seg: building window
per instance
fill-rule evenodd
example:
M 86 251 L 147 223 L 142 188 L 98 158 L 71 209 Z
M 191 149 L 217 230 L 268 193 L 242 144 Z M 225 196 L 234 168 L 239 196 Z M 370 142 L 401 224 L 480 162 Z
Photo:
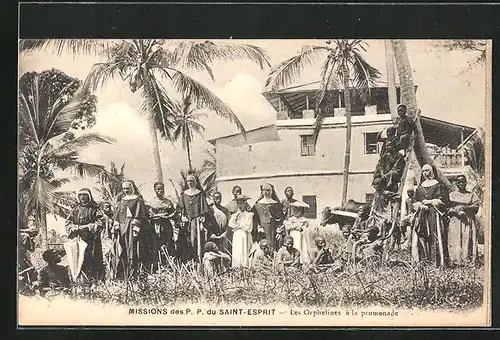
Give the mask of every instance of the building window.
M 315 154 L 315 148 L 313 136 L 308 135 L 310 136 L 301 136 L 301 156 L 314 156 Z
M 378 134 L 379 133 L 376 132 L 372 133 L 366 133 L 364 134 L 365 138 L 365 154 L 375 154 L 379 153 L 378 142 Z
M 306 196 L 302 196 L 302 200 L 310 206 L 306 209 L 305 214 L 304 216 L 309 219 L 316 219 L 317 217 L 317 207 L 316 196 L 308 195 L 304 195 Z
M 373 193 L 366 193 L 365 196 L 365 200 L 366 204 L 371 205 L 374 199 L 374 195 L 376 194 Z

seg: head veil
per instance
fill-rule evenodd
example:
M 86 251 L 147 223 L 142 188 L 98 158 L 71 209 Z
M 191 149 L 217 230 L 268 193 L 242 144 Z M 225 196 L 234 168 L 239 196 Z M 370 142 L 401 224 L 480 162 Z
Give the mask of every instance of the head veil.
M 260 186 L 260 190 L 261 190 L 259 197 L 257 200 L 257 202 L 259 201 L 264 197 L 263 192 L 262 192 L 265 187 L 268 186 L 271 188 L 271 198 L 278 203 L 280 202 L 280 201 L 273 185 L 269 183 L 265 183 Z
M 431 170 L 431 175 L 429 179 L 433 179 L 438 180 L 437 176 L 437 172 L 435 167 L 429 164 L 426 164 L 422 166 L 422 169 L 420 179 L 420 183 L 422 183 L 426 179 L 423 174 L 424 167 L 425 168 L 430 168 Z
M 133 190 L 133 191 L 132 195 L 136 195 L 140 198 L 139 199 L 143 200 L 143 197 L 140 192 L 138 188 L 133 180 L 125 179 L 127 180 L 123 180 L 122 185 L 126 182 L 131 183 Z M 118 195 L 118 200 L 120 200 L 125 196 L 123 193 L 123 191 L 121 191 Z
M 98 204 L 95 201 L 89 188 L 81 188 L 77 193 L 77 195 L 84 194 L 88 196 L 89 198 L 89 202 L 85 205 L 86 207 L 99 208 Z M 82 206 L 82 204 L 79 200 L 79 204 L 81 204 Z
M 188 173 L 185 178 L 184 183 L 183 191 L 189 189 L 187 182 L 187 179 L 192 176 L 195 180 L 196 184 L 196 188 L 202 192 L 204 192 L 203 188 L 201 185 L 199 178 L 196 174 L 192 173 Z

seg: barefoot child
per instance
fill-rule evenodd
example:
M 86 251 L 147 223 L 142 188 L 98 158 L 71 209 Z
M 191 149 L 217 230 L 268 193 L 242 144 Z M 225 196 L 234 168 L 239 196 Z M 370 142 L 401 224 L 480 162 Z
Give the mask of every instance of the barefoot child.
M 326 240 L 322 237 L 319 236 L 315 238 L 315 244 L 317 249 L 313 253 L 313 260 L 311 268 L 315 273 L 323 272 L 327 270 L 328 268 L 332 267 L 334 261 L 332 255 L 330 251 L 326 246 Z
M 300 268 L 301 265 L 300 260 L 300 251 L 293 247 L 294 241 L 291 236 L 285 236 L 283 246 L 279 249 L 276 258 L 276 262 L 279 268 L 288 267 Z
M 203 261 L 203 266 L 205 274 L 210 277 L 220 273 L 223 269 L 223 260 L 230 260 L 230 256 L 220 251 L 216 244 L 210 241 L 205 244 L 204 250 Z

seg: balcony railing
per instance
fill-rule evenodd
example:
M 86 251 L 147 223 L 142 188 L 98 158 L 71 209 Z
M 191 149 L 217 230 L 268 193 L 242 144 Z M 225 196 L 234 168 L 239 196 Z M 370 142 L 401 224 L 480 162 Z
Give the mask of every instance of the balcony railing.
M 464 166 L 463 154 L 457 151 L 437 152 L 429 150 L 429 152 L 438 167 L 447 168 L 453 168 L 460 167 Z

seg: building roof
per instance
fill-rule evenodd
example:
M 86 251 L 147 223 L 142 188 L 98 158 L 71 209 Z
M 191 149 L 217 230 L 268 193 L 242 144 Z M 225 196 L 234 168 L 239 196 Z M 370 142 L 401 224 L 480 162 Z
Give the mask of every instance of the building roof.
M 475 131 L 474 128 L 441 120 L 425 116 L 421 116 L 420 119 L 426 142 L 434 144 L 443 147 L 449 147 L 455 150 L 462 142 L 462 141 Z
M 320 84 L 319 80 L 314 82 L 308 83 L 301 85 L 293 86 L 277 90 L 267 90 L 262 93 L 263 95 L 273 107 L 276 111 L 280 111 L 280 100 L 286 109 L 293 114 L 299 113 L 306 109 L 306 103 L 308 99 L 310 109 L 314 109 L 317 95 L 320 88 Z M 377 97 L 381 95 L 384 96 L 383 92 L 385 92 L 385 96 L 387 96 L 387 85 L 381 84 L 377 86 L 370 87 L 372 94 L 372 100 L 376 100 Z M 351 88 L 351 100 L 355 102 L 359 101 L 359 95 L 354 95 L 354 93 L 359 93 L 360 90 L 355 88 Z M 337 90 L 328 91 L 331 95 L 339 90 Z M 399 87 L 397 84 L 396 89 L 397 93 L 399 93 Z
M 466 138 L 476 130 L 468 126 L 452 123 L 442 120 L 421 115 L 420 120 L 423 132 L 427 143 L 435 144 L 440 147 L 448 147 L 455 150 L 462 142 Z M 312 126 L 314 119 L 291 119 L 289 120 L 281 120 L 276 122 L 283 123 L 287 123 L 287 125 L 280 124 L 279 127 L 283 128 L 292 127 L 296 125 L 302 125 L 307 124 Z M 216 141 L 241 135 L 240 132 L 207 140 L 213 145 L 215 145 Z M 274 127 L 278 127 L 276 124 L 271 124 L 245 131 L 248 133 Z M 377 121 L 376 118 L 389 117 L 389 115 L 375 115 L 371 116 L 362 116 L 367 119 L 367 122 L 373 121 Z M 330 119 L 334 124 L 340 117 L 329 117 L 331 118 L 326 118 L 324 124 L 329 122 Z M 358 119 L 362 118 L 361 116 L 357 117 L 353 117 L 353 119 Z M 385 119 L 385 121 L 390 121 L 390 119 Z M 298 124 L 292 124 L 296 122 Z
M 207 141 L 213 145 L 215 145 L 216 141 L 236 136 L 242 135 L 241 132 L 236 132 L 238 133 L 235 133 L 210 139 L 208 140 Z M 248 133 L 257 131 L 262 130 L 268 128 L 275 127 L 275 124 L 270 124 L 263 126 L 249 130 L 246 130 L 247 135 Z

